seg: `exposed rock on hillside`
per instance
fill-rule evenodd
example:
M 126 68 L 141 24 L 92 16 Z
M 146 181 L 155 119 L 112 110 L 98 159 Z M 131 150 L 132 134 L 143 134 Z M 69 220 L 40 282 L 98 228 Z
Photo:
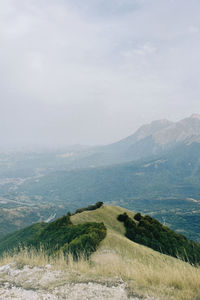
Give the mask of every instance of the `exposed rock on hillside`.
M 126 288 L 126 286 L 122 281 L 116 284 L 111 283 L 103 284 L 90 282 L 70 283 L 70 278 L 66 279 L 66 272 L 51 270 L 50 264 L 43 268 L 36 267 L 32 268 L 26 266 L 22 269 L 17 269 L 15 265 L 8 264 L 0 268 L 0 300 L 8 299 L 25 300 L 29 299 L 34 300 L 55 300 L 59 299 L 74 300 L 114 300 L 140 300 L 136 297 L 129 297 Z M 155 299 L 147 297 L 146 300 L 153 300 Z

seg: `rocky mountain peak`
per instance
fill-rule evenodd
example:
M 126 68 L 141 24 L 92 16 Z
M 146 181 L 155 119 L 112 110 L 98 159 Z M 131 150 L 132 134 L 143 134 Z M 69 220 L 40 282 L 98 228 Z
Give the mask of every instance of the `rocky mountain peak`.
M 194 137 L 199 137 L 200 135 L 200 115 L 198 114 L 193 114 L 189 117 L 181 120 L 163 129 L 156 133 L 153 137 L 156 142 L 156 143 L 160 144 L 165 145 L 172 143 L 188 141 L 191 137 L 194 141 Z
M 157 120 L 152 122 L 148 124 L 146 124 L 142 126 L 135 132 L 134 137 L 137 141 L 145 138 L 146 137 L 150 136 L 163 129 L 168 127 L 169 126 L 173 124 L 173 122 L 171 122 L 166 119 L 160 119 L 162 120 Z

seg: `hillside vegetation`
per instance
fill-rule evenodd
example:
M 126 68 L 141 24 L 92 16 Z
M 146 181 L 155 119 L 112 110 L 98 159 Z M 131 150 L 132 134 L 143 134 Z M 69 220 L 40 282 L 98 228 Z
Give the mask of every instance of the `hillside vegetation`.
M 155 219 L 147 215 L 143 216 L 139 213 L 136 214 L 132 220 L 126 213 L 118 215 L 118 220 L 124 223 L 126 230 L 126 237 L 135 242 L 149 247 L 164 254 L 166 254 L 183 260 L 197 266 L 200 264 L 200 245 L 194 242 L 189 240 L 184 236 L 176 233 L 170 229 L 168 227 L 164 226 Z
M 88 274 L 83 276 L 90 276 L 94 278 L 99 277 L 103 280 L 114 277 L 121 278 L 127 283 L 131 294 L 136 294 L 141 296 L 152 295 L 160 299 L 192 300 L 200 298 L 200 269 L 178 259 L 162 254 L 147 247 L 143 246 L 131 241 L 124 236 L 126 231 L 122 222 L 117 221 L 118 215 L 126 212 L 129 217 L 133 219 L 134 213 L 128 210 L 113 206 L 105 205 L 98 210 L 85 212 L 73 216 L 72 220 L 74 224 L 79 224 L 83 223 L 87 220 L 91 222 L 104 222 L 107 229 L 107 236 L 101 243 L 97 251 L 91 256 L 95 267 L 87 269 Z
M 200 296 L 200 269 L 178 259 L 165 255 L 146 247 L 133 242 L 125 237 L 125 228 L 122 222 L 117 221 L 118 215 L 126 212 L 129 217 L 133 219 L 134 213 L 123 208 L 105 205 L 96 210 L 79 213 L 72 216 L 71 220 L 74 225 L 80 225 L 88 222 L 92 222 L 104 223 L 107 229 L 107 235 L 101 242 L 96 252 L 92 254 L 89 260 L 81 259 L 77 262 L 72 260 L 69 255 L 67 261 L 63 255 L 55 256 L 48 256 L 44 250 L 37 251 L 33 249 L 29 251 L 26 249 L 22 250 L 12 256 L 4 254 L 0 262 L 1 266 L 14 261 L 21 269 L 24 265 L 37 266 L 45 266 L 50 263 L 54 269 L 63 271 L 58 283 L 51 282 L 50 286 L 44 286 L 47 290 L 52 288 L 52 285 L 59 284 L 59 286 L 67 282 L 98 282 L 104 284 L 118 283 L 122 281 L 126 283 L 130 295 L 134 295 L 139 297 L 152 296 L 156 299 L 175 300 L 197 300 Z M 22 281 L 26 282 L 25 277 Z
M 4 253 L 5 251 L 9 251 L 11 253 L 14 251 L 19 251 L 21 247 L 22 249 L 26 248 L 28 249 L 33 248 L 40 251 L 41 247 L 48 255 L 55 255 L 61 252 L 65 254 L 63 255 L 72 254 L 74 259 L 77 259 L 81 256 L 88 258 L 97 248 L 100 242 L 105 238 L 106 234 L 106 228 L 103 223 L 90 222 L 86 222 L 83 224 L 73 225 L 70 219 L 70 214 L 68 214 L 48 224 L 46 223 L 38 223 L 30 226 L 26 228 L 13 233 L 0 240 L 0 254 Z

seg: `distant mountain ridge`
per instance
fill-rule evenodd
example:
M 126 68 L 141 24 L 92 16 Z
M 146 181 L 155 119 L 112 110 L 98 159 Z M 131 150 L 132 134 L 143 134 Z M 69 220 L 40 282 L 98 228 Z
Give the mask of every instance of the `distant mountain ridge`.
M 146 124 L 142 126 L 133 134 L 115 143 L 100 147 L 96 148 L 93 154 L 85 158 L 80 162 L 80 166 L 93 166 L 108 165 L 118 163 L 127 162 L 165 153 L 170 149 L 172 149 L 180 145 L 187 145 L 195 142 L 200 143 L 200 114 L 194 114 L 189 117 L 181 120 L 177 122 L 172 122 L 165 119 L 161 120 L 154 121 L 149 124 Z
M 200 115 L 196 114 L 194 114 L 190 116 L 192 117 L 186 118 L 178 122 L 174 123 L 160 131 L 156 133 L 153 137 L 156 142 L 163 145 L 166 145 L 170 143 L 175 143 L 179 142 L 188 143 L 189 141 L 193 141 L 199 142 L 200 134 Z
M 185 141 L 186 139 L 194 137 L 200 137 L 200 114 L 193 114 L 189 117 L 181 120 L 177 122 L 173 122 L 166 120 L 168 119 L 158 120 L 154 121 L 149 124 L 146 124 L 140 127 L 135 133 L 124 139 L 112 145 L 123 144 L 129 144 L 129 145 L 144 139 L 152 135 L 153 140 L 158 144 L 167 144 L 173 142 Z

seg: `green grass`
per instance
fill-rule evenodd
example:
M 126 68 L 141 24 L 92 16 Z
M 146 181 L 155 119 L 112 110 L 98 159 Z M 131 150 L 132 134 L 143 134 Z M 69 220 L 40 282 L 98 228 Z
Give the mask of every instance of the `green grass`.
M 85 222 L 103 222 L 107 229 L 117 232 L 119 234 L 124 235 L 125 231 L 124 225 L 117 221 L 117 217 L 120 213 L 125 212 L 131 217 L 133 217 L 134 213 L 126 209 L 122 208 L 118 206 L 103 205 L 103 206 L 96 210 L 92 211 L 85 211 L 80 214 L 73 215 L 71 218 L 73 224 L 81 224 Z

